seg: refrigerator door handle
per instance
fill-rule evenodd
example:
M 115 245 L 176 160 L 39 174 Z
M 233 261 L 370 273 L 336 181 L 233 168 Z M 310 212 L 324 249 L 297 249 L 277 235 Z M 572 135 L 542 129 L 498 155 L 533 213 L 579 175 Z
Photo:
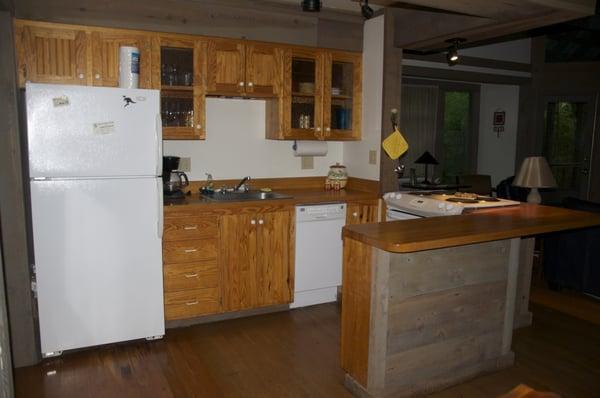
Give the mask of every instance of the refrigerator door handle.
M 155 129 L 156 145 L 157 147 L 156 172 L 157 177 L 162 175 L 162 122 L 160 114 L 157 114 L 156 117 Z
M 162 181 L 161 177 L 156 179 L 157 185 L 157 234 L 160 240 L 163 236 L 163 225 L 164 221 L 163 208 L 163 192 Z

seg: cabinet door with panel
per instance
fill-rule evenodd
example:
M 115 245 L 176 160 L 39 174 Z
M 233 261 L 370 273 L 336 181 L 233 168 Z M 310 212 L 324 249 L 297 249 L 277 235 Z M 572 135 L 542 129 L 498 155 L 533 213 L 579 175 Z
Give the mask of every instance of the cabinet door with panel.
M 84 85 L 88 84 L 87 58 L 90 45 L 88 34 L 83 30 L 58 27 L 45 27 L 30 25 L 22 21 L 18 21 L 15 26 L 15 43 L 19 65 L 19 86 L 24 87 L 26 81 L 41 83 L 73 84 Z
M 325 140 L 358 140 L 361 136 L 361 102 L 362 90 L 361 83 L 362 79 L 361 54 L 331 51 L 327 51 L 324 55 L 323 116 L 323 127 Z
M 264 44 L 248 43 L 245 47 L 246 54 L 245 57 L 245 90 L 247 94 L 255 96 L 264 96 L 271 97 L 279 93 L 282 77 L 282 50 L 272 45 Z
M 140 63 L 139 88 L 152 88 L 151 77 L 151 35 L 134 32 L 112 31 L 96 31 L 92 32 L 92 81 L 94 86 L 102 86 L 117 87 L 119 84 L 119 52 L 121 46 L 130 46 L 137 47 L 140 52 Z
M 286 50 L 284 54 L 283 89 L 281 97 L 281 104 L 282 112 L 280 116 L 280 138 L 291 139 L 323 139 L 322 124 L 323 53 L 319 50 L 301 49 L 294 48 Z
M 263 213 L 241 214 L 223 216 L 221 224 L 221 245 L 220 256 L 223 273 L 223 303 L 225 311 L 234 311 L 265 306 L 289 303 L 292 299 L 293 279 L 293 221 L 292 210 L 281 210 Z
M 208 41 L 207 48 L 207 94 L 214 94 L 233 95 L 245 93 L 245 74 L 244 70 L 245 60 L 245 54 L 244 45 L 241 41 L 212 39 Z
M 352 202 L 347 204 L 346 225 L 356 224 L 373 223 L 378 221 L 377 217 L 378 211 L 377 201 L 371 202 Z
M 152 52 L 152 77 L 153 87 L 161 90 L 161 114 L 163 126 L 163 139 L 205 139 L 205 92 L 206 46 L 205 42 L 192 38 L 168 35 L 170 36 L 158 36 L 153 39 Z

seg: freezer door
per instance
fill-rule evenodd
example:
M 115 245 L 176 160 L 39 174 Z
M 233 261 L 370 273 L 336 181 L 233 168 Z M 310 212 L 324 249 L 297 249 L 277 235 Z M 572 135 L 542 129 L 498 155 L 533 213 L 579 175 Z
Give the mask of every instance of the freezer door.
M 26 90 L 27 122 L 30 176 L 53 178 L 129 176 L 159 176 L 162 171 L 162 131 L 160 119 L 159 90 L 128 89 L 27 83 Z
M 44 181 L 32 181 L 31 186 L 32 213 L 40 330 L 42 353 L 58 351 L 160 335 L 164 332 L 161 236 L 162 238 L 162 192 L 159 178 L 141 178 L 137 179 L 115 179 Z

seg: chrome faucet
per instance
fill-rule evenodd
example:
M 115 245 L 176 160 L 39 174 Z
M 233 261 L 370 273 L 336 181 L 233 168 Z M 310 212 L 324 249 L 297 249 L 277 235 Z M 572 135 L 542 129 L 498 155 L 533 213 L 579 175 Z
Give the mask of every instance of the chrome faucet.
M 249 190 L 249 186 L 248 186 L 247 182 L 251 180 L 251 177 L 249 176 L 245 176 L 234 189 L 234 191 L 238 191 L 242 190 L 246 192 Z

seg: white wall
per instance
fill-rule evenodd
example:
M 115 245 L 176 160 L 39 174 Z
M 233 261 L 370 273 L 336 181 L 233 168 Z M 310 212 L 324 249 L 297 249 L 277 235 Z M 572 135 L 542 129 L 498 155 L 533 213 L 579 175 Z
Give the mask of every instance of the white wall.
M 206 141 L 164 141 L 164 154 L 191 158 L 191 170 L 188 174 L 191 180 L 202 180 L 206 178 L 205 173 L 211 173 L 215 179 L 234 179 L 249 175 L 255 178 L 314 176 L 322 176 L 327 174 L 330 165 L 343 161 L 343 144 L 330 142 L 327 156 L 314 158 L 314 169 L 300 170 L 301 158 L 293 157 L 292 141 L 277 141 L 265 139 L 265 102 L 261 100 L 208 98 L 206 102 Z
M 510 85 L 482 84 L 480 91 L 480 109 L 478 155 L 478 174 L 491 174 L 493 186 L 497 185 L 500 181 L 510 176 L 514 175 L 515 169 L 514 165 L 516 153 L 517 131 L 519 99 L 519 87 Z M 498 137 L 493 130 L 493 113 L 498 110 L 506 111 L 506 122 L 503 133 Z
M 379 180 L 380 171 L 381 141 L 381 123 L 383 92 L 384 15 L 365 21 L 363 32 L 363 76 L 362 87 L 363 91 L 362 106 L 362 140 L 358 142 L 350 142 L 344 143 L 343 154 L 343 159 L 350 176 L 374 180 Z M 377 158 L 375 164 L 369 164 L 369 153 L 372 149 L 377 152 Z

